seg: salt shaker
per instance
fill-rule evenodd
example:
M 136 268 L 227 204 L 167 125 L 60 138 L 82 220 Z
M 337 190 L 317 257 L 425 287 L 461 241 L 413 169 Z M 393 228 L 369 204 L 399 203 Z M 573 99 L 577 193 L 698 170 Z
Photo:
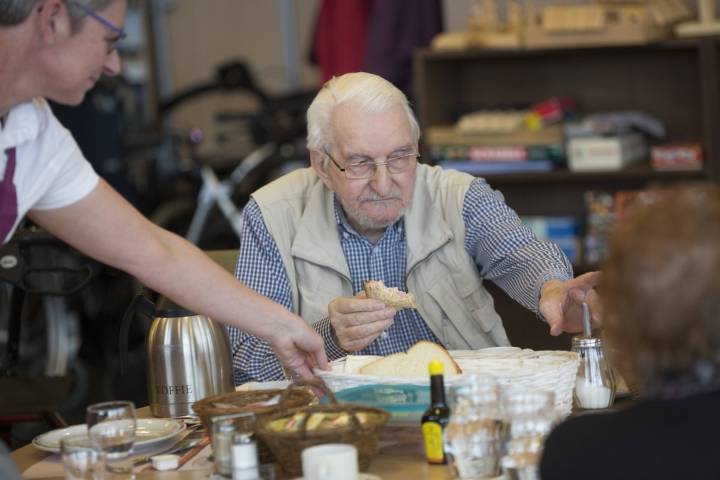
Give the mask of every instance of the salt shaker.
M 233 476 L 233 449 L 235 437 L 239 426 L 255 422 L 255 415 L 250 412 L 244 412 L 212 417 L 213 433 L 212 439 L 213 449 L 213 454 L 216 473 L 223 477 L 229 478 Z
M 605 358 L 602 340 L 592 336 L 590 320 L 590 312 L 587 304 L 583 303 L 584 334 L 572 338 L 572 350 L 580 355 L 581 361 L 577 376 L 575 388 L 575 397 L 578 407 L 585 409 L 599 409 L 611 407 L 615 393 L 615 383 L 612 371 Z
M 251 433 L 236 433 L 234 437 L 231 451 L 232 463 L 232 480 L 255 480 L 259 478 L 258 457 L 256 443 L 253 438 Z

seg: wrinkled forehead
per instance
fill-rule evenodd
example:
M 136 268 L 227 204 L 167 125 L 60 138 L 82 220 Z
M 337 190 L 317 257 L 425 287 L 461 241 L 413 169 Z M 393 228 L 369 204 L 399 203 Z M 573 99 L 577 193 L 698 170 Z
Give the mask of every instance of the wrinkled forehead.
M 382 109 L 367 109 L 360 105 L 350 102 L 337 105 L 333 110 L 331 116 L 331 138 L 335 148 L 344 153 L 352 153 L 374 155 L 385 155 L 405 146 L 413 146 L 412 131 L 403 107 L 399 105 L 390 106 Z

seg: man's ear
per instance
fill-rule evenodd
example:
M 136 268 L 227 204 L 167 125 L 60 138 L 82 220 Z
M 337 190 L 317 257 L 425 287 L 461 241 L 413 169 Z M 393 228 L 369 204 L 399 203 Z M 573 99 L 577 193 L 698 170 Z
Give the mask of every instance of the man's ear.
M 44 45 L 52 45 L 71 34 L 71 28 L 69 14 L 66 4 L 61 0 L 43 0 L 35 9 L 33 14 L 39 36 Z
M 310 155 L 311 165 L 315 172 L 322 181 L 327 188 L 334 191 L 327 169 L 329 164 L 327 156 L 320 152 L 316 150 L 310 150 Z

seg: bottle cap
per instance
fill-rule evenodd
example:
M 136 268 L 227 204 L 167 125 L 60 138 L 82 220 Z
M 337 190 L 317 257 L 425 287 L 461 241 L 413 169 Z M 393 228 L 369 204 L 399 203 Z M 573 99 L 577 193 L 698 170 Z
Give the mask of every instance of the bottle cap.
M 430 363 L 429 364 L 429 371 L 430 375 L 442 375 L 444 371 L 444 367 L 443 363 L 436 359 L 432 359 Z

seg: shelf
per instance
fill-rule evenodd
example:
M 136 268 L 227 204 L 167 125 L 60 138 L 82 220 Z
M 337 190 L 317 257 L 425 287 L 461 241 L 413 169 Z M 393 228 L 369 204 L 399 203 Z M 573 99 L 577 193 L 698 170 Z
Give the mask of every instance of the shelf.
M 647 165 L 636 165 L 618 171 L 598 172 L 572 172 L 568 170 L 557 170 L 549 172 L 529 173 L 495 174 L 481 176 L 491 183 L 497 185 L 552 183 L 561 184 L 595 182 L 622 181 L 640 181 L 663 180 L 671 181 L 686 180 L 703 180 L 708 177 L 704 171 L 654 171 Z
M 472 49 L 457 51 L 420 50 L 414 56 L 414 84 L 420 127 L 424 131 L 430 126 L 454 124 L 460 114 L 471 110 L 523 107 L 551 97 L 568 96 L 574 98 L 579 114 L 628 110 L 644 111 L 664 121 L 668 139 L 697 143 L 703 147 L 704 169 L 699 171 L 654 171 L 648 161 L 614 172 L 571 172 L 567 170 L 527 173 L 488 174 L 483 176 L 494 189 L 501 193 L 508 206 L 522 216 L 570 216 L 581 218 L 587 214 L 585 198 L 588 191 L 602 191 L 610 194 L 624 190 L 637 190 L 664 184 L 704 181 L 720 181 L 720 138 L 717 133 L 720 122 L 720 35 L 695 38 L 675 39 L 644 45 L 512 50 L 494 50 Z M 488 287 L 513 345 L 541 348 L 559 348 L 569 344 L 570 336 L 549 337 L 546 326 L 488 281 Z M 576 275 L 593 270 L 598 266 L 580 263 L 574 267 Z
M 648 44 L 624 45 L 591 46 L 568 48 L 563 47 L 551 48 L 495 49 L 469 48 L 461 50 L 435 50 L 428 48 L 418 50 L 416 55 L 421 56 L 426 60 L 433 61 L 454 60 L 473 60 L 485 58 L 512 57 L 534 57 L 548 55 L 558 56 L 563 54 L 574 55 L 578 53 L 591 54 L 595 52 L 606 52 L 634 50 L 639 51 L 653 51 L 695 49 L 703 43 L 720 43 L 720 35 L 694 38 L 674 38 Z

